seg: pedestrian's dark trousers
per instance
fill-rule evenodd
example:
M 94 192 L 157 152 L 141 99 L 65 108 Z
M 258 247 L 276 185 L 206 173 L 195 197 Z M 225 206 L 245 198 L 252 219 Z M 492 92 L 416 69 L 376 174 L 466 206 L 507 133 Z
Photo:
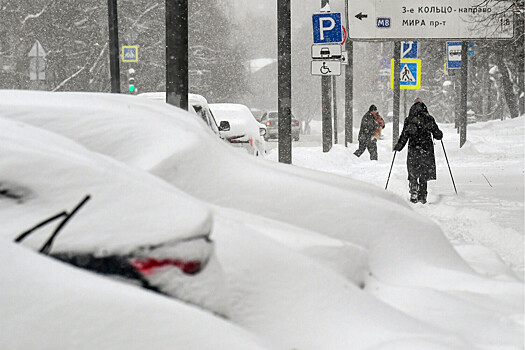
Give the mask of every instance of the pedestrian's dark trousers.
M 426 178 L 420 177 L 419 178 L 410 176 L 409 181 L 409 185 L 410 193 L 413 194 L 417 194 L 418 198 L 422 198 L 426 199 L 427 193 L 427 182 Z
M 353 153 L 358 157 L 360 157 L 364 152 L 367 148 L 370 155 L 370 159 L 373 160 L 378 160 L 377 144 L 376 141 L 371 141 L 367 143 L 360 142 L 359 144 L 359 148 Z

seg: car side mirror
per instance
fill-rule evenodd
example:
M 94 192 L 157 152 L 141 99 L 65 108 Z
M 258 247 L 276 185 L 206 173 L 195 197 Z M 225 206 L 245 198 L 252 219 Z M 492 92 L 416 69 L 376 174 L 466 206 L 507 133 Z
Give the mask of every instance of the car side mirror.
M 260 136 L 265 136 L 265 135 L 267 131 L 265 128 L 259 128 Z
M 230 129 L 230 125 L 228 121 L 221 121 L 219 125 L 219 131 L 229 131 Z

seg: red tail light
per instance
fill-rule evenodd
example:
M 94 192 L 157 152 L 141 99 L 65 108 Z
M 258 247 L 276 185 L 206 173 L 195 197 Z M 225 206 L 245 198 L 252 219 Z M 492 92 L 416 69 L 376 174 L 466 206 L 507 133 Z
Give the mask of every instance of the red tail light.
M 296 120 L 295 123 L 295 125 L 299 125 L 299 121 Z
M 249 142 L 252 147 L 253 147 L 253 139 L 250 138 Z
M 247 143 L 250 141 L 245 141 L 241 140 L 239 140 L 245 136 L 246 135 L 238 135 L 240 136 L 235 136 L 228 138 L 228 141 L 231 143 Z
M 266 124 L 266 126 L 271 126 L 271 121 L 267 121 Z
M 173 266 L 177 267 L 186 274 L 192 275 L 198 273 L 201 269 L 201 261 L 187 261 L 167 259 L 159 260 L 151 258 L 139 258 L 131 261 L 132 265 L 143 274 L 147 276 L 153 274 L 155 269 L 169 266 Z

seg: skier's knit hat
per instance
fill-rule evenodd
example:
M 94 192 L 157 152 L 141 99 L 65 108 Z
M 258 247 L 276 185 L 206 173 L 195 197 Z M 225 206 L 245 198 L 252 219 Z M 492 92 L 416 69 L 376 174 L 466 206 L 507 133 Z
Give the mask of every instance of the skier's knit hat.
M 369 108 L 369 112 L 376 111 L 377 111 L 377 107 L 376 106 L 372 104 Z
M 417 97 L 414 101 L 413 103 L 415 104 L 416 103 L 421 102 L 422 104 L 422 102 L 421 98 Z

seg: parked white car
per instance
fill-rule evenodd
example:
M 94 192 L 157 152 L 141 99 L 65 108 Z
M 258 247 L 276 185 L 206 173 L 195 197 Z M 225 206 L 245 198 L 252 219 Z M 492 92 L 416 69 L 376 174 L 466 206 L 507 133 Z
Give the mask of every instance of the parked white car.
M 0 237 L 38 251 L 66 263 L 191 303 L 219 314 L 228 314 L 226 286 L 211 238 L 213 220 L 209 209 L 196 199 L 151 175 L 91 151 L 67 138 L 33 126 L 0 117 L 0 137 L 2 144 L 0 151 L 0 171 L 2 178 L 0 185 L 1 220 Z M 56 113 L 55 117 L 61 119 L 64 114 Z M 109 149 L 116 144 L 106 143 Z M 40 114 L 35 110 L 34 117 Z
M 220 103 L 211 103 L 210 108 L 216 118 L 220 122 L 228 122 L 231 130 L 224 132 L 225 138 L 234 145 L 245 148 L 249 153 L 258 156 L 266 155 L 266 144 L 264 138 L 266 131 L 266 127 L 257 121 L 248 107 L 242 104 Z
M 221 138 L 227 140 L 224 138 L 223 133 L 229 131 L 230 127 L 228 122 L 217 123 L 216 119 L 211 111 L 206 98 L 198 94 L 194 94 L 190 93 L 188 96 L 188 103 L 193 108 L 189 108 L 189 112 L 201 118 L 208 125 L 211 130 Z M 137 95 L 141 97 L 159 101 L 166 102 L 166 92 L 148 92 Z

